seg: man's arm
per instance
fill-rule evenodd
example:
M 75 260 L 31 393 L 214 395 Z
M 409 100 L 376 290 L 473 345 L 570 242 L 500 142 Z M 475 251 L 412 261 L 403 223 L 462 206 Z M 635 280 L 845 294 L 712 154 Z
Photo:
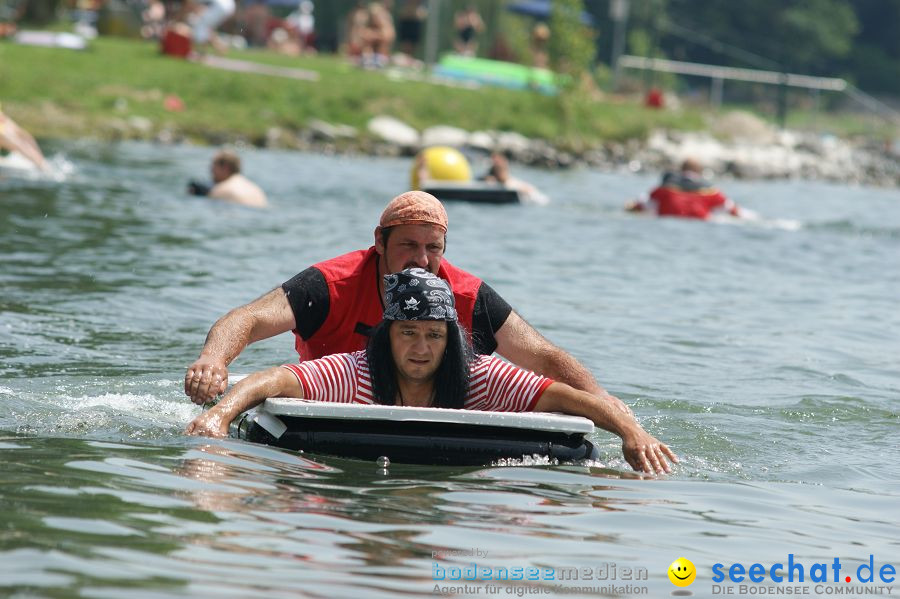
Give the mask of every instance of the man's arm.
M 733 216 L 739 218 L 753 219 L 756 215 L 750 211 L 740 206 L 735 202 L 725 196 L 723 205 L 723 209 Z
M 629 212 L 643 212 L 648 210 L 651 208 L 650 203 L 652 199 L 651 195 L 646 193 L 641 193 L 636 199 L 629 201 L 625 204 L 624 209 Z
M 43 154 L 34 138 L 31 134 L 21 127 L 7 115 L 0 113 L 0 147 L 4 147 L 11 151 L 18 152 L 33 163 L 44 172 L 50 169 Z
M 203 348 L 198 359 L 188 368 L 185 378 L 185 392 L 195 404 L 204 404 L 226 390 L 228 382 L 228 366 L 243 350 L 249 344 L 293 329 L 296 325 L 294 314 L 283 289 L 279 287 L 254 301 L 231 311 L 217 321 L 209 331 Z
M 516 313 L 512 311 L 495 335 L 497 346 L 496 352 L 515 364 L 522 367 L 589 393 L 609 403 L 625 414 L 632 415 L 631 409 L 618 398 L 610 394 L 598 384 L 589 371 L 567 352 L 551 343 Z
M 601 401 L 598 397 L 561 383 L 553 383 L 543 393 L 535 406 L 534 411 L 549 412 L 557 412 L 589 418 L 598 426 L 615 434 L 622 438 L 622 449 L 625 459 L 634 470 L 650 473 L 668 473 L 672 470 L 666 458 L 673 463 L 678 463 L 677 456 L 665 445 L 646 432 L 632 416 L 614 408 L 606 401 Z
M 219 403 L 197 416 L 185 430 L 186 434 L 219 437 L 227 436 L 230 423 L 241 413 L 259 404 L 268 397 L 292 397 L 303 398 L 303 390 L 296 376 L 286 368 L 276 367 L 263 371 L 257 372 L 240 381 Z

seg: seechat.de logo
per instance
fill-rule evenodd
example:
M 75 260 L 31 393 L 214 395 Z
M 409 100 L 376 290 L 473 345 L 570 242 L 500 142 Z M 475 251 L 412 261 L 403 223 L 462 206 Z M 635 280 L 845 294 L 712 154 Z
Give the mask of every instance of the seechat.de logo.
M 748 566 L 737 562 L 727 566 L 722 563 L 715 563 L 712 568 L 712 582 L 719 583 L 727 580 L 732 583 L 741 583 L 746 580 L 755 583 L 773 582 L 781 584 L 786 579 L 788 583 L 798 582 L 803 583 L 807 581 L 822 583 L 854 582 L 852 566 L 842 573 L 843 564 L 838 556 L 831 562 L 816 562 L 812 564 L 795 559 L 795 555 L 789 552 L 787 561 L 774 563 L 767 569 L 764 564 L 754 563 Z M 881 582 L 886 583 L 895 582 L 896 568 L 889 562 L 878 567 L 873 554 L 869 554 L 868 562 L 864 562 L 855 569 L 856 582 L 865 584 Z
M 670 580 L 675 586 L 682 587 L 686 587 L 693 583 L 696 577 L 696 569 L 693 563 L 686 558 L 680 557 L 669 566 L 667 573 Z

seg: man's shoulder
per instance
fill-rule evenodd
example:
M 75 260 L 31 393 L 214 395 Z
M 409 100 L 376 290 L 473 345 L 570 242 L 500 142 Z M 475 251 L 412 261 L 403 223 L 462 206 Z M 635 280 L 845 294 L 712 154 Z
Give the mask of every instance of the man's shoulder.
M 369 370 L 368 365 L 368 359 L 367 352 L 364 348 L 363 350 L 358 350 L 347 354 L 349 358 L 357 369 L 361 372 L 367 374 Z
M 209 192 L 208 196 L 212 198 L 216 198 L 238 203 L 251 204 L 261 204 L 266 202 L 265 195 L 260 187 L 239 173 L 233 175 L 222 181 L 213 185 Z
M 261 193 L 262 191 L 261 187 L 253 181 L 247 177 L 241 174 L 236 174 L 234 177 L 236 178 L 236 182 L 240 182 L 241 184 L 254 189 L 259 190 Z
M 472 370 L 478 369 L 482 369 L 493 363 L 496 360 L 500 359 L 493 355 L 487 354 L 475 354 L 472 360 L 471 364 Z
M 496 355 L 481 354 L 475 356 L 470 366 L 470 375 L 473 383 L 484 383 L 501 380 L 507 377 L 514 377 L 519 373 L 525 371 L 522 368 Z
M 284 366 L 293 369 L 300 367 L 315 368 L 320 368 L 327 364 L 332 367 L 342 365 L 352 370 L 363 370 L 368 372 L 368 363 L 366 350 L 358 350 L 358 351 L 334 353 L 325 355 L 319 358 L 301 361 L 296 365 L 287 364 Z
M 444 258 L 437 274 L 450 282 L 455 294 L 468 295 L 477 295 L 482 279 L 471 273 L 461 268 L 455 266 Z
M 662 187 L 674 188 L 680 191 L 689 192 L 699 192 L 713 187 L 711 182 L 698 175 L 694 175 L 682 173 L 670 173 L 665 174 L 661 183 Z
M 361 275 L 366 269 L 374 266 L 377 255 L 373 246 L 368 249 L 362 250 L 355 250 L 315 264 L 311 267 L 320 271 L 328 280 L 333 281 L 352 279 Z

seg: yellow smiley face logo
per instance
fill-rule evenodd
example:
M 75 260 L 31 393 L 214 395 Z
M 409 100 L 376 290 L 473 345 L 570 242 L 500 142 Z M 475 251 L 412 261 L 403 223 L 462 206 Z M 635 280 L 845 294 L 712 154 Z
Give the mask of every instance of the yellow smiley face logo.
M 670 580 L 675 586 L 684 587 L 688 586 L 696 579 L 696 569 L 693 563 L 684 557 L 680 557 L 670 565 L 667 572 Z

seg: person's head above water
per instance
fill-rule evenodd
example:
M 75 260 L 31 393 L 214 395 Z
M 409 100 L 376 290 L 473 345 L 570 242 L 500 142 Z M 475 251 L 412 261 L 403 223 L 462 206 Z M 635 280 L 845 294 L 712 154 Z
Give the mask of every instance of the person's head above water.
M 488 172 L 488 177 L 493 177 L 498 183 L 505 183 L 509 178 L 509 163 L 505 156 L 502 153 L 496 152 L 491 155 L 491 166 Z
M 449 408 L 462 408 L 469 385 L 469 366 L 472 359 L 472 350 L 464 332 L 458 324 L 453 293 L 446 281 L 421 268 L 410 268 L 398 273 L 384 275 L 385 292 L 383 320 L 376 328 L 368 345 L 367 352 L 374 393 L 379 403 L 389 405 L 426 405 Z
M 233 175 L 240 172 L 241 168 L 241 162 L 239 156 L 233 152 L 227 150 L 223 150 L 214 155 L 211 165 L 211 172 L 213 180 L 216 183 L 223 181 Z
M 693 158 L 688 158 L 682 163 L 681 170 L 682 172 L 691 173 L 698 175 L 703 175 L 703 166 L 697 159 Z
M 379 223 L 374 232 L 376 250 L 379 255 L 379 267 L 381 274 L 395 273 L 407 268 L 418 267 L 437 274 L 444 253 L 448 223 L 447 214 L 442 204 L 433 195 L 420 191 L 408 191 L 392 199 L 383 211 Z

